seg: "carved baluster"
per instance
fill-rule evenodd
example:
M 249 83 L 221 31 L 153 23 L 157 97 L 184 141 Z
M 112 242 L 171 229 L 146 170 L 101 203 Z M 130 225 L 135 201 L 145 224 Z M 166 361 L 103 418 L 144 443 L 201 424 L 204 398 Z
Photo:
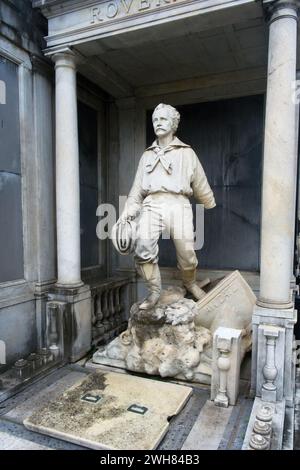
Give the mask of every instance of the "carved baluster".
M 124 323 L 124 312 L 125 308 L 124 301 L 124 292 L 126 288 L 125 284 L 119 287 L 119 296 L 120 312 L 119 310 L 121 325 Z
M 52 301 L 47 303 L 46 312 L 46 346 L 50 350 L 54 357 L 58 357 L 62 345 L 61 341 L 61 337 L 62 331 L 61 333 L 60 319 L 61 315 L 60 314 L 61 302 Z
M 120 295 L 120 286 L 116 286 L 115 291 L 114 289 L 115 301 L 116 320 L 117 331 L 116 329 L 116 334 L 120 334 L 121 330 L 122 330 L 121 326 L 122 320 L 121 314 Z
M 116 312 L 118 320 L 118 325 L 120 325 L 122 321 L 122 317 L 121 312 L 122 314 L 122 309 L 120 301 L 120 294 L 121 286 L 117 286 L 117 287 L 115 290 L 115 295 L 116 299 L 115 302 L 116 308 Z
M 98 339 L 104 334 L 105 330 L 103 323 L 103 316 L 101 301 L 102 294 L 102 290 L 100 288 L 98 291 L 95 307 L 96 309 L 95 314 L 96 318 L 96 322 L 95 326 L 97 338 Z
M 116 327 L 117 325 L 117 321 L 115 315 L 114 295 L 114 288 L 112 285 L 111 288 L 109 292 L 109 300 L 110 324 L 112 329 Z
M 109 319 L 108 297 L 108 293 L 107 289 L 105 289 L 102 294 L 102 304 L 103 322 L 105 332 L 108 332 L 110 328 Z
M 276 401 L 276 394 L 277 388 L 275 382 L 278 372 L 275 361 L 275 357 L 276 341 L 279 335 L 278 331 L 273 328 L 263 330 L 266 337 L 266 362 L 263 368 L 263 374 L 265 381 L 262 387 L 262 399 L 266 401 L 270 401 L 272 402 Z
M 92 319 L 91 317 L 92 325 L 92 337 L 93 341 L 97 336 L 96 321 L 97 302 L 98 300 L 98 295 L 93 290 L 92 293 L 92 304 L 91 302 L 92 308 Z
M 103 326 L 102 322 L 103 318 L 103 314 L 101 306 L 101 290 L 99 290 L 99 292 L 97 296 L 96 311 L 96 327 L 98 328 L 102 328 Z
M 218 346 L 219 351 L 220 355 L 217 361 L 217 365 L 219 370 L 219 389 L 216 397 L 214 402 L 218 406 L 224 407 L 228 407 L 229 401 L 227 394 L 227 374 L 230 368 L 230 344 L 227 340 L 222 340 Z

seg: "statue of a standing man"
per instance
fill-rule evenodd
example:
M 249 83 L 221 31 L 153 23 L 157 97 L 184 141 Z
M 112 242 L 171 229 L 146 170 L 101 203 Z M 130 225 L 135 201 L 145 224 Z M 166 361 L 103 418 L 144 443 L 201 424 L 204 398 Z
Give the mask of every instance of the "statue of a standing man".
M 123 212 L 120 218 L 121 222 L 135 218 L 140 211 L 137 230 L 137 239 L 134 247 L 137 270 L 145 281 L 149 290 L 149 296 L 140 304 L 140 309 L 148 309 L 154 307 L 160 297 L 161 289 L 161 281 L 158 263 L 158 240 L 163 231 L 167 230 L 174 242 L 176 250 L 178 268 L 181 272 L 184 286 L 198 300 L 206 294 L 196 283 L 196 270 L 198 262 L 194 249 L 193 214 L 189 199 L 192 195 L 207 209 L 215 208 L 215 199 L 203 169 L 196 154 L 189 145 L 183 143 L 175 136 L 180 120 L 180 114 L 174 107 L 164 104 L 159 104 L 154 111 L 152 118 L 154 130 L 157 138 L 141 157 L 133 185 Z

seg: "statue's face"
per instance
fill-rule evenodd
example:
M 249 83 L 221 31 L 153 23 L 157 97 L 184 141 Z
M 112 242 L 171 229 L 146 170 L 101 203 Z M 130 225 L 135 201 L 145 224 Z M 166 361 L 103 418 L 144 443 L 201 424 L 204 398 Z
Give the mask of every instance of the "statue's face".
M 172 125 L 173 125 L 173 121 L 169 114 L 168 110 L 165 108 L 161 108 L 154 113 L 153 118 L 153 123 L 154 131 L 157 137 L 165 137 L 169 135 L 173 134 Z

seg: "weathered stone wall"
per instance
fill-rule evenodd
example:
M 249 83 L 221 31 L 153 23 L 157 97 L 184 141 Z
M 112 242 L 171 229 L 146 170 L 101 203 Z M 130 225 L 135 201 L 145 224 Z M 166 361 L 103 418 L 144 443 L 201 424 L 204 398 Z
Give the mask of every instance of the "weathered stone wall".
M 0 25 L 0 34 L 14 44 L 29 52 L 42 56 L 42 50 L 45 46 L 44 36 L 47 34 L 47 21 L 41 14 L 39 10 L 33 9 L 31 0 L 2 0 L 0 3 L 0 16 L 1 20 Z
M 7 145 L 1 147 L 0 158 L 0 186 L 1 241 L 3 249 L 2 253 L 9 252 L 0 263 L 0 338 L 5 344 L 6 353 L 5 362 L 9 365 L 18 359 L 27 355 L 41 345 L 41 314 L 44 308 L 44 292 L 47 284 L 52 282 L 55 274 L 55 222 L 53 180 L 53 131 L 52 120 L 53 98 L 53 66 L 44 59 L 42 50 L 45 46 L 43 38 L 47 33 L 47 22 L 38 10 L 32 10 L 31 0 L 1 0 L 0 7 L 0 77 L 6 92 L 5 98 L 0 106 L 0 112 L 3 124 L 2 129 Z M 5 70 L 15 69 L 15 82 L 11 81 Z M 6 183 L 9 179 L 9 191 Z M 6 191 L 6 198 L 2 193 Z M 4 366 L 0 364 L 0 371 Z

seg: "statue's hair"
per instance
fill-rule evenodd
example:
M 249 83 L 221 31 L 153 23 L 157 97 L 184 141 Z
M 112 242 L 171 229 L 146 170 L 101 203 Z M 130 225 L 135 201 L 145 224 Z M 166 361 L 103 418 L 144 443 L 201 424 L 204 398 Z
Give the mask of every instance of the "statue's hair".
M 160 103 L 154 110 L 153 114 L 152 115 L 152 120 L 156 111 L 161 110 L 159 109 L 165 108 L 167 109 L 170 117 L 171 117 L 172 121 L 172 129 L 174 133 L 175 134 L 178 128 L 180 120 L 180 114 L 173 106 L 162 103 Z

